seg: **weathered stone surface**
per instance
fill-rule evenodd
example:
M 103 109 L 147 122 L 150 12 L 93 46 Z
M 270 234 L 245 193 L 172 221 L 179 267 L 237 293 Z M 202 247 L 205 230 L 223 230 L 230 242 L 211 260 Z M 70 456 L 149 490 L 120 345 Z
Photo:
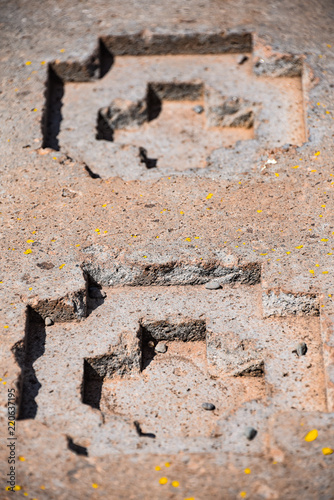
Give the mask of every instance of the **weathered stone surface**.
M 332 170 L 334 122 L 332 118 L 331 83 L 333 79 L 332 6 L 327 2 L 281 2 L 278 10 L 272 1 L 187 2 L 107 1 L 56 4 L 48 0 L 41 7 L 34 0 L 16 5 L 9 1 L 2 9 L 0 74 L 1 152 L 0 399 L 1 422 L 8 422 L 8 389 L 15 391 L 17 415 L 16 483 L 29 497 L 61 500 L 104 497 L 111 499 L 223 498 L 332 499 L 332 479 L 333 441 L 334 379 L 333 234 Z M 250 128 L 225 126 L 207 127 L 204 91 L 210 87 L 254 110 L 254 125 Z M 139 101 L 144 107 L 151 83 L 149 119 L 123 127 L 112 129 L 99 112 L 117 99 L 130 102 L 119 124 Z M 1 436 L 0 459 L 4 467 L 0 479 L 1 499 L 13 497 L 6 489 L 6 425 Z M 224 287 L 215 293 L 205 290 L 205 283 L 217 279 Z M 159 341 L 169 345 L 166 353 L 156 354 L 154 348 Z M 312 428 L 319 434 L 313 442 L 304 441 Z M 248 426 L 258 431 L 251 441 L 244 433 Z M 300 356 L 292 350 L 298 346 L 307 345 L 307 352 Z M 204 411 L 202 402 L 213 402 L 215 411 Z M 196 114 L 195 107 L 201 105 L 205 112 Z M 48 328 L 45 319 L 55 320 Z
M 238 127 L 249 128 L 253 126 L 254 122 L 254 106 L 248 101 L 239 97 L 232 96 L 228 97 L 223 95 L 218 91 L 212 88 L 206 88 L 205 93 L 205 103 L 207 122 L 209 127 Z
M 121 99 L 115 99 L 109 107 L 101 109 L 99 112 L 104 118 L 112 130 L 138 127 L 144 123 L 148 118 L 145 100 L 139 100 L 135 102 Z

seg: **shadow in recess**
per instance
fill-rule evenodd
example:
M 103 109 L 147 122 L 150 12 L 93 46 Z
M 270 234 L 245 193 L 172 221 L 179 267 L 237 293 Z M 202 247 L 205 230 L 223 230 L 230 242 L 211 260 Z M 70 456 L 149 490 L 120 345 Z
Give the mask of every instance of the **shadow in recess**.
M 114 57 L 112 53 L 107 49 L 102 39 L 99 39 L 99 53 L 100 67 L 100 71 L 99 78 L 103 78 L 109 71 L 110 70 L 114 63 Z
M 84 361 L 84 369 L 82 389 L 82 402 L 96 409 L 100 409 L 100 403 L 101 399 L 102 389 L 104 378 L 100 375 L 98 373 L 89 362 L 86 358 Z
M 45 351 L 45 342 L 46 336 L 44 320 L 39 314 L 29 307 L 27 314 L 27 324 L 25 337 L 23 341 L 17 343 L 13 348 L 14 355 L 21 369 L 19 385 L 19 400 L 18 419 L 34 419 L 37 413 L 38 406 L 35 400 L 41 387 L 41 385 L 37 378 L 34 367 L 35 361 L 43 355 Z
M 48 75 L 46 84 L 45 97 L 46 98 L 45 105 L 43 112 L 42 123 L 42 131 L 43 139 L 42 148 L 50 148 L 57 151 L 60 149 L 58 136 L 62 119 L 61 109 L 63 105 L 62 101 L 64 94 L 64 83 L 54 70 L 51 64 L 48 65 Z
M 141 350 L 142 354 L 141 361 L 141 371 L 145 370 L 149 365 L 152 361 L 156 355 L 155 348 L 159 340 L 154 339 L 150 332 L 144 327 L 140 325 L 139 333 L 141 341 Z

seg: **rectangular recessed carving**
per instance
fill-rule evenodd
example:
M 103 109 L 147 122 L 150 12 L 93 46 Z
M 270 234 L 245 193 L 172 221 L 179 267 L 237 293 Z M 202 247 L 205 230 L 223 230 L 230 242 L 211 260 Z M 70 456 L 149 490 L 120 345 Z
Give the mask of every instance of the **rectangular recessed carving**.
M 228 163 L 230 170 L 236 159 L 227 152 L 242 149 L 242 142 L 256 154 L 286 144 L 301 145 L 306 141 L 303 95 L 301 80 L 302 58 L 286 54 L 272 54 L 268 61 L 262 57 L 251 58 L 252 36 L 247 33 L 173 35 L 152 33 L 142 33 L 131 36 L 104 37 L 100 40 L 98 51 L 84 61 L 55 63 L 50 66 L 49 89 L 44 122 L 44 144 L 58 149 L 60 140 L 63 150 L 73 158 L 79 157 L 91 171 L 103 178 L 120 176 L 127 180 L 169 174 L 175 172 L 207 169 L 208 174 L 213 170 L 224 171 L 224 164 Z M 56 79 L 67 89 L 64 98 L 57 98 Z M 246 154 L 242 162 L 246 172 L 254 166 L 249 164 L 252 155 Z

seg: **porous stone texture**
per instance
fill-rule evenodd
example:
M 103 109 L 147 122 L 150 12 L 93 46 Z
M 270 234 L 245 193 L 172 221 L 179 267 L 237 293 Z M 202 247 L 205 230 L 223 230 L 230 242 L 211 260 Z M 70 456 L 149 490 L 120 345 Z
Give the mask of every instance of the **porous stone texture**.
M 333 117 L 332 94 L 334 78 L 333 7 L 328 1 L 209 1 L 169 2 L 85 0 L 81 2 L 1 2 L 0 121 L 0 219 L 0 369 L 1 459 L 0 499 L 11 499 L 7 481 L 10 432 L 15 432 L 15 497 L 57 500 L 109 499 L 286 499 L 329 500 L 333 499 L 334 331 Z M 202 405 L 215 405 L 209 412 Z
M 240 127 L 249 128 L 253 126 L 254 120 L 254 111 L 251 103 L 246 100 L 236 97 L 228 97 L 221 95 L 222 94 L 210 88 L 205 91 L 205 99 L 207 122 L 210 127 Z

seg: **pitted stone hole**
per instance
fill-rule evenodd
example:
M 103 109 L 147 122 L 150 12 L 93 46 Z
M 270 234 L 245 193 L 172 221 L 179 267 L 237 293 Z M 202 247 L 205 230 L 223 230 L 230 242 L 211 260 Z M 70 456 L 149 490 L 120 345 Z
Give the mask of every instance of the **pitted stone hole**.
M 43 355 L 45 350 L 45 342 L 46 336 L 44 319 L 35 311 L 28 306 L 27 314 L 26 329 L 24 340 L 17 343 L 13 346 L 12 350 L 21 369 L 21 373 L 19 381 L 18 419 L 35 419 L 38 407 L 35 400 L 41 387 L 42 387 L 37 378 L 34 367 L 35 361 Z
M 70 436 L 67 436 L 67 443 L 68 449 L 75 453 L 75 454 L 88 457 L 88 451 L 86 447 L 76 444 Z
M 155 168 L 157 167 L 157 159 L 149 158 L 148 155 L 147 151 L 145 148 L 141 147 L 139 149 L 139 155 L 141 163 L 144 163 L 148 169 Z

